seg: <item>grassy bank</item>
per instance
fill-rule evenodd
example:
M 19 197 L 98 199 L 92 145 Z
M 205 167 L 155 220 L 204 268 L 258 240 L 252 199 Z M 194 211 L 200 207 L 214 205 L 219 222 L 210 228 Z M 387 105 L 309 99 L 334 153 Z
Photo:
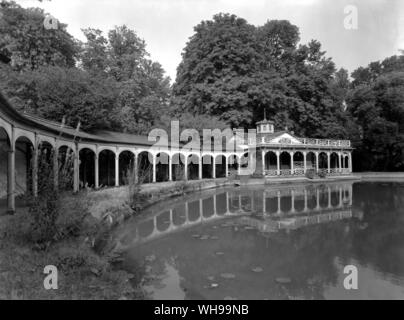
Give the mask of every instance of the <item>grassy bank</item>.
M 115 256 L 111 256 L 108 246 L 108 226 L 93 217 L 88 210 L 90 206 L 85 193 L 77 196 L 61 196 L 59 215 L 55 224 L 57 231 L 49 241 L 37 241 L 37 231 L 44 232 L 43 227 L 38 227 L 38 223 L 29 209 L 19 210 L 14 216 L 1 216 L 0 231 L 0 299 L 142 299 L 145 295 L 140 287 L 141 271 L 137 274 L 130 274 L 114 267 Z M 48 265 L 55 265 L 58 270 L 58 290 L 46 290 L 43 285 L 45 277 L 44 268 Z

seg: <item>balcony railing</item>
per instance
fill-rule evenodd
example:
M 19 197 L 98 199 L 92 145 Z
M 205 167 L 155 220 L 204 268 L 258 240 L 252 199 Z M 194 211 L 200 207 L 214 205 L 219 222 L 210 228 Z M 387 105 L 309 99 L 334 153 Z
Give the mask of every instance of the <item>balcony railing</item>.
M 279 170 L 279 175 L 277 170 L 275 169 L 267 169 L 264 171 L 264 175 L 267 176 L 302 176 L 306 175 L 304 169 L 300 168 L 296 168 L 292 170 L 290 169 L 283 169 Z M 351 174 L 351 171 L 347 168 L 331 168 L 329 172 L 326 168 L 322 168 L 318 170 L 318 173 L 324 172 L 327 175 L 338 175 Z M 314 170 L 311 168 L 307 168 L 307 170 Z
M 302 138 L 298 138 L 299 142 L 304 145 L 311 146 L 315 146 L 334 147 L 338 148 L 339 147 L 351 147 L 351 143 L 350 140 L 338 140 L 324 139 Z M 273 144 L 269 140 L 264 137 L 261 137 L 261 139 L 257 140 L 257 144 L 263 145 L 268 144 L 266 145 L 271 145 Z M 287 145 L 295 145 L 296 143 L 291 142 L 289 143 L 277 143 L 278 146 L 278 144 Z M 253 145 L 253 141 L 251 138 L 249 141 L 249 145 Z

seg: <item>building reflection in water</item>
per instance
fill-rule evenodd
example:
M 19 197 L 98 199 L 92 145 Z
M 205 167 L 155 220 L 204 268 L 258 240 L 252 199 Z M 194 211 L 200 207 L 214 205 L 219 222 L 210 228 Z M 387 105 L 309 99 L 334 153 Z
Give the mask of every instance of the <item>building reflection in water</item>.
M 172 233 L 180 231 L 200 224 L 213 222 L 218 220 L 239 217 L 241 222 L 245 225 L 253 227 L 260 231 L 263 235 L 283 229 L 290 230 L 310 225 L 351 218 L 353 217 L 352 208 L 352 183 L 346 182 L 335 183 L 281 187 L 276 188 L 254 189 L 235 188 L 221 191 L 215 190 L 196 194 L 186 199 L 173 200 L 171 204 L 165 204 L 165 209 L 157 206 L 145 212 L 141 217 L 134 220 L 130 226 L 120 231 L 119 237 L 122 248 L 145 243 Z M 358 212 L 358 219 L 362 218 Z

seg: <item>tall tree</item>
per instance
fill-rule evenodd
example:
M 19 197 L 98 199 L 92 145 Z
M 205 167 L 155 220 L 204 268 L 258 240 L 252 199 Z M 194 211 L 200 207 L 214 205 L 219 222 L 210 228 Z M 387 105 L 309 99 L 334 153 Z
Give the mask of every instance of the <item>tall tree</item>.
M 66 24 L 58 23 L 57 29 L 45 29 L 44 22 L 46 16 L 43 10 L 38 8 L 34 8 L 24 9 L 13 1 L 1 1 L 0 12 L 2 17 L 0 20 L 0 52 L 11 60 L 11 64 L 15 70 L 33 70 L 41 66 L 48 65 L 71 67 L 75 65 L 75 58 L 77 57 L 79 50 L 77 42 L 66 30 Z

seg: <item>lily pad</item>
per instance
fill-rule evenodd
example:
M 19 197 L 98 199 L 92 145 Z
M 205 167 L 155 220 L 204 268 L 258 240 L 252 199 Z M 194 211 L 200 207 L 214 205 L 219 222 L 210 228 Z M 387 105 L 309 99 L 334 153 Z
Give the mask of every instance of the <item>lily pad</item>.
M 279 277 L 275 279 L 275 281 L 281 284 L 288 284 L 292 282 L 292 280 L 290 278 L 286 277 Z
M 204 235 L 200 237 L 200 240 L 206 240 L 210 238 L 210 236 L 208 235 Z
M 213 288 L 215 288 L 219 286 L 219 284 L 215 283 L 211 283 L 210 287 Z
M 219 256 L 224 255 L 224 252 L 216 252 L 215 254 Z
M 234 279 L 236 276 L 234 274 L 230 273 L 222 273 L 220 276 L 225 279 Z
M 214 281 L 215 277 L 213 276 L 209 276 L 206 278 L 210 281 Z
M 260 267 L 256 267 L 252 269 L 253 272 L 258 273 L 262 272 L 263 270 L 264 269 Z
M 198 238 L 201 236 L 198 234 L 193 234 L 192 237 L 194 238 Z

